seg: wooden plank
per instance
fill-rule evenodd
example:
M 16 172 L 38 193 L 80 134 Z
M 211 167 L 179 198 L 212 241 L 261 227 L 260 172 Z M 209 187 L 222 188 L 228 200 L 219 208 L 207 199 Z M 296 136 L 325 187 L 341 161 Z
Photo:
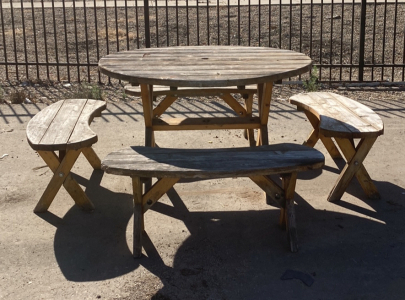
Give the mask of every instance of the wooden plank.
M 174 101 L 178 98 L 170 95 L 167 95 L 153 110 L 153 117 L 158 117 L 162 115 L 174 102 Z
M 252 117 L 253 98 L 253 94 L 249 94 L 247 98 L 245 100 L 245 105 L 246 113 L 247 111 L 246 117 Z M 252 147 L 256 146 L 256 143 L 254 135 L 254 129 L 246 129 L 246 135 L 250 145 Z
M 28 142 L 34 150 L 41 150 L 38 146 L 49 127 L 49 126 L 53 121 L 64 101 L 59 101 L 45 108 L 36 114 L 28 123 L 26 133 Z M 46 148 L 42 150 L 46 150 L 54 150 Z
M 295 213 L 294 198 L 295 189 L 297 176 L 296 172 L 289 174 L 282 174 L 282 183 L 285 195 L 285 204 L 284 211 L 281 212 L 285 214 L 285 220 L 288 238 L 291 252 L 297 252 L 298 250 L 297 234 Z
M 99 100 L 87 99 L 84 107 L 78 119 L 71 135 L 67 143 L 67 149 L 78 149 L 88 147 L 97 142 L 98 138 L 96 134 L 91 130 L 90 125 L 95 116 L 100 116 L 102 111 L 106 109 L 106 102 Z M 81 99 L 74 99 L 71 101 L 78 101 Z
M 204 46 L 188 47 L 170 47 L 159 49 L 140 49 L 110 54 L 99 60 L 99 70 L 108 76 L 138 84 L 148 84 L 183 87 L 211 87 L 238 86 L 268 82 L 273 82 L 286 78 L 301 74 L 310 70 L 311 59 L 306 55 L 289 50 L 276 49 L 263 47 Z
M 256 129 L 260 127 L 259 121 L 259 117 L 214 117 L 212 118 L 170 118 L 154 119 L 152 125 L 153 130 L 158 131 L 185 130 L 204 130 L 227 129 Z
M 165 177 L 194 178 L 231 177 L 248 177 L 256 175 L 264 175 L 288 173 L 322 167 L 324 163 L 324 156 L 317 150 L 300 145 L 287 143 L 267 146 L 221 149 L 185 149 L 137 147 L 131 147 L 110 153 L 102 162 L 102 169 L 108 173 L 127 176 L 154 177 L 161 178 Z
M 376 137 L 368 138 L 362 139 L 356 149 L 356 154 L 352 158 L 346 165 L 340 174 L 338 179 L 335 185 L 331 191 L 328 197 L 328 201 L 333 202 L 339 201 L 342 196 L 347 188 L 350 182 L 354 175 L 360 168 L 366 156 L 370 150 L 376 139 Z
M 42 138 L 39 144 L 41 146 L 41 150 L 48 149 L 66 149 L 66 146 L 72 134 L 84 107 L 87 101 L 86 99 L 70 99 L 68 100 L 64 100 L 62 105 L 55 117 L 49 126 L 48 129 Z
M 151 127 L 152 125 L 152 111 L 153 95 L 152 97 L 153 90 L 153 86 L 151 85 L 143 84 L 141 85 L 141 89 L 143 108 L 143 112 L 145 124 L 146 127 Z
M 380 117 L 369 108 L 362 104 L 343 96 L 328 92 L 314 92 L 311 93 L 295 95 L 290 98 L 290 103 L 294 104 L 303 109 L 308 111 L 317 116 L 320 121 L 319 130 L 322 135 L 326 137 L 359 138 L 370 137 L 375 137 L 384 133 L 384 126 Z
M 163 196 L 169 189 L 173 187 L 174 184 L 178 182 L 180 178 L 161 178 L 144 194 L 142 199 L 143 207 L 143 211 L 145 212 Z
M 142 234 L 144 226 L 144 216 L 142 200 L 142 186 L 141 181 L 139 177 L 133 177 L 132 180 L 133 189 L 134 205 L 134 214 L 133 237 L 133 257 L 138 258 L 142 256 Z
M 238 116 L 242 116 L 243 117 L 247 115 L 247 113 L 246 109 L 241 106 L 238 101 L 229 94 L 223 94 L 221 97 L 235 112 Z
M 231 87 L 220 87 L 216 88 L 204 87 L 180 87 L 176 90 L 172 90 L 167 86 L 155 85 L 153 88 L 153 96 L 165 96 L 182 97 L 205 96 L 220 96 L 223 94 L 233 93 L 246 94 L 256 94 L 257 90 L 255 85 L 250 85 L 245 88 L 241 89 L 230 86 Z M 141 96 L 141 91 L 139 86 L 133 86 L 129 85 L 124 87 L 125 91 L 128 95 L 137 96 Z
M 267 204 L 274 203 L 281 207 L 285 207 L 285 198 L 283 189 L 280 187 L 273 181 L 268 177 L 266 176 L 256 175 L 258 176 L 250 176 L 249 178 L 254 182 L 270 197 L 271 201 L 270 203 Z

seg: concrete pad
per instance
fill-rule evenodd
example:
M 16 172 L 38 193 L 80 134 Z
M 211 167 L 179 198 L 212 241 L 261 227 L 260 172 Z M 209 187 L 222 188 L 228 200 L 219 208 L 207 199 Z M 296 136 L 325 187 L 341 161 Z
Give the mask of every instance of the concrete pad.
M 340 172 L 321 144 L 316 147 L 326 155 L 326 165 L 322 172 L 309 172 L 300 176 L 296 190 L 297 225 L 300 250 L 294 254 L 289 252 L 286 233 L 278 228 L 279 208 L 266 205 L 263 193 L 248 179 L 218 179 L 178 184 L 144 216 L 146 231 L 144 257 L 138 260 L 132 259 L 132 192 L 130 179 L 92 170 L 84 157 L 80 157 L 73 170 L 75 177 L 95 204 L 96 210 L 89 214 L 77 208 L 65 190 L 61 189 L 47 213 L 34 215 L 33 210 L 52 174 L 41 159 L 28 145 L 24 134 L 27 123 L 44 105 L 0 105 L 0 158 L 0 176 L 0 299 L 405 299 L 405 249 L 404 218 L 405 196 L 404 161 L 405 105 L 404 101 L 368 102 L 361 102 L 369 106 L 381 116 L 385 124 L 385 134 L 379 138 L 364 163 L 382 196 L 381 200 L 367 200 L 355 179 L 338 204 L 327 203 L 326 198 Z M 132 145 L 144 145 L 142 107 L 138 101 L 126 103 L 109 103 L 101 118 L 96 118 L 91 127 L 100 137 L 94 148 L 101 158 L 113 150 Z M 208 131 L 160 132 L 155 135 L 160 147 L 234 147 L 248 145 L 240 130 Z M 312 129 L 309 122 L 288 102 L 273 102 L 269 120 L 270 143 L 289 142 L 302 143 Z M 202 102 L 181 100 L 172 108 L 171 115 L 221 116 L 230 112 L 221 102 L 210 101 Z M 295 270 L 297 279 L 280 280 L 287 270 Z M 314 282 L 310 287 L 298 278 L 301 273 L 311 278 Z

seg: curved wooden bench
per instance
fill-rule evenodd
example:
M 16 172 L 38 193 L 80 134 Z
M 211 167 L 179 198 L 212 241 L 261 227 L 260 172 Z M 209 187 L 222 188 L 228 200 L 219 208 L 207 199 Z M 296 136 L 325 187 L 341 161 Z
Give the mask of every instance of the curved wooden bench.
M 94 206 L 75 180 L 70 176 L 70 171 L 79 155 L 83 153 L 94 169 L 100 169 L 101 161 L 91 147 L 98 139 L 97 135 L 90 129 L 89 125 L 92 121 L 94 117 L 101 115 L 101 111 L 106 108 L 106 102 L 97 100 L 87 99 L 70 99 L 59 101 L 43 109 L 32 118 L 28 124 L 26 132 L 28 142 L 33 149 L 36 150 L 54 173 L 51 180 L 34 210 L 34 212 L 45 212 L 49 207 L 61 186 L 62 183 L 77 204 L 86 210 L 93 210 Z M 59 150 L 59 156 L 54 152 Z
M 282 207 L 280 222 L 282 226 L 287 228 L 291 251 L 296 252 L 298 248 L 296 238 L 294 203 L 293 199 L 297 175 L 297 172 L 323 167 L 324 157 L 322 153 L 314 149 L 305 146 L 293 144 L 278 144 L 276 145 L 254 147 L 223 149 L 172 149 L 145 147 L 132 147 L 110 153 L 102 162 L 101 168 L 107 173 L 132 177 L 134 200 L 134 248 L 133 253 L 135 257 L 140 257 L 142 253 L 142 243 L 141 239 L 144 213 L 155 203 L 176 183 L 182 178 L 209 178 L 248 177 L 264 190 L 270 198 Z M 159 180 L 142 194 L 141 178 L 150 178 L 155 176 Z M 273 174 L 281 174 L 282 180 L 281 187 L 267 176 Z
M 363 165 L 363 161 L 378 137 L 384 133 L 384 126 L 381 118 L 368 107 L 360 103 L 346 97 L 330 92 L 311 92 L 292 96 L 289 100 L 292 104 L 297 105 L 297 108 L 305 112 L 314 129 L 307 139 L 303 144 L 308 146 L 313 147 L 320 138 L 333 159 L 342 157 L 338 149 L 342 152 L 347 162 L 329 196 L 328 201 L 337 201 L 341 198 L 354 175 L 355 175 L 365 192 L 369 198 L 380 198 L 379 193 Z M 359 143 L 355 146 L 354 139 L 360 139 Z M 331 137 L 337 142 L 337 148 Z

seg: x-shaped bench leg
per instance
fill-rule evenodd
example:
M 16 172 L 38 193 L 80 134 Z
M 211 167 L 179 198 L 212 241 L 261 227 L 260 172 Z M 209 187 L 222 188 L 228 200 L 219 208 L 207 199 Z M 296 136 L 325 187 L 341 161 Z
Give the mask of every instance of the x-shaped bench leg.
M 81 188 L 79 184 L 72 178 L 70 171 L 81 152 L 81 150 L 67 150 L 61 159 L 52 151 L 38 151 L 38 153 L 43 159 L 52 171 L 54 174 L 34 210 L 35 213 L 46 212 L 63 183 L 65 188 L 78 206 L 82 207 L 85 211 L 91 211 L 95 209 L 93 204 Z M 93 167 L 96 165 L 96 160 L 93 155 L 91 163 Z M 89 154 L 93 150 L 88 150 Z M 94 150 L 93 152 L 95 156 Z
M 379 193 L 372 181 L 363 164 L 363 162 L 370 150 L 376 140 L 376 136 L 375 138 L 362 138 L 356 148 L 354 147 L 354 143 L 352 139 L 335 138 L 336 141 L 345 157 L 347 162 L 340 175 L 328 198 L 328 201 L 333 202 L 339 201 L 345 191 L 354 175 L 355 175 L 367 196 L 372 199 L 379 199 L 380 197 Z

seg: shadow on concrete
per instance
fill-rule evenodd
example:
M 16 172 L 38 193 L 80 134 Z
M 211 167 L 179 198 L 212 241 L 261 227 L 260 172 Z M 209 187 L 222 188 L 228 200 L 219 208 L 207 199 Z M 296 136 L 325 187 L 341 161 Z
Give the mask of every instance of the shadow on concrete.
M 190 212 L 174 188 L 167 192 L 172 205 L 157 202 L 152 208 L 156 212 L 183 221 L 190 235 L 176 251 L 173 267 L 165 264 L 154 245 L 155 241 L 144 233 L 144 250 L 146 254 L 142 259 L 133 259 L 126 242 L 126 229 L 132 214 L 132 193 L 115 193 L 99 186 L 101 174 L 96 174 L 89 182 L 76 176 L 79 183 L 87 185 L 87 190 L 97 209 L 91 214 L 86 214 L 74 206 L 61 220 L 53 221 L 49 216 L 49 221 L 57 226 L 54 245 L 56 258 L 63 273 L 68 280 L 79 282 L 103 280 L 121 276 L 142 266 L 155 275 L 163 282 L 164 287 L 155 294 L 151 299 L 267 299 L 280 297 L 284 299 L 307 299 L 322 295 L 330 295 L 329 299 L 339 299 L 338 289 L 349 289 L 356 299 L 377 299 L 390 289 L 404 296 L 405 271 L 404 266 L 405 236 L 403 230 L 405 223 L 403 215 L 405 204 L 404 189 L 389 182 L 375 182 L 382 196 L 382 200 L 365 200 L 370 209 L 342 201 L 337 204 L 350 210 L 354 214 L 346 214 L 323 210 L 316 210 L 296 193 L 296 207 L 300 252 L 289 253 L 286 233 L 278 227 L 279 210 Z M 308 287 L 298 280 L 281 281 L 280 277 L 289 269 L 301 271 L 316 280 L 312 287 Z M 354 186 L 356 195 L 360 193 L 362 188 Z M 167 240 L 170 240 L 170 231 L 167 227 Z M 317 288 L 316 281 L 323 281 Z

